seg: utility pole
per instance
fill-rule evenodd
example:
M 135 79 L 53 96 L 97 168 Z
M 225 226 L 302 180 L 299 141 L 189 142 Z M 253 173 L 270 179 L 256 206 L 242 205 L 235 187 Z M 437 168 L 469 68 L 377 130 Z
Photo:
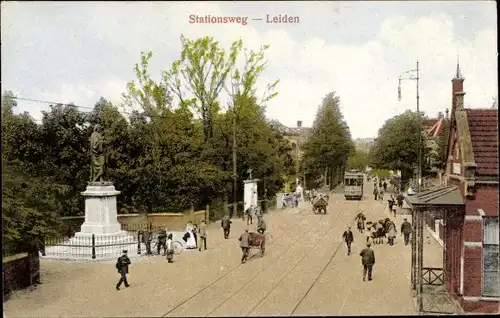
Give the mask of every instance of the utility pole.
M 417 214 L 416 210 L 412 210 L 412 222 L 413 232 L 411 240 L 412 253 L 411 262 L 411 274 L 412 290 L 417 293 L 417 300 L 419 309 L 421 312 L 423 306 L 422 289 L 422 261 L 421 257 L 416 255 L 422 255 L 421 251 L 423 242 L 422 223 L 422 216 Z M 404 80 L 416 80 L 416 104 L 418 120 L 418 138 L 417 161 L 416 177 L 417 185 L 417 193 L 419 193 L 421 189 L 421 179 L 422 171 L 421 162 L 422 151 L 421 147 L 422 129 L 422 123 L 419 102 L 419 63 L 417 59 L 416 69 L 407 71 L 403 73 L 399 76 L 398 96 L 398 100 L 401 100 L 401 82 Z
M 398 96 L 398 100 L 401 100 L 401 82 L 404 80 L 416 80 L 416 108 L 418 119 L 419 128 L 418 137 L 418 144 L 417 165 L 417 181 L 417 194 L 421 189 L 420 182 L 421 184 L 422 166 L 421 161 L 422 151 L 421 147 L 422 129 L 422 122 L 420 113 L 419 98 L 419 63 L 417 59 L 416 65 L 416 69 L 407 71 L 403 73 L 399 77 Z
M 233 217 L 237 215 L 237 160 L 237 154 L 236 150 L 237 146 L 236 141 L 236 113 L 235 106 L 233 103 L 233 107 L 232 134 L 233 143 L 232 150 L 233 172 L 233 204 L 232 215 Z

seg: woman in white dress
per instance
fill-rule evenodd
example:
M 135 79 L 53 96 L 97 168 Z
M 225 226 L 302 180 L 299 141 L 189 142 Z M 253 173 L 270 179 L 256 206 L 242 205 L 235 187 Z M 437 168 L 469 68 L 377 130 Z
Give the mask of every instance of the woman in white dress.
M 195 239 L 193 233 L 194 226 L 193 225 L 191 222 L 187 222 L 189 223 L 186 226 L 185 232 L 189 235 L 187 238 L 186 244 L 186 248 L 189 249 L 195 249 L 197 248 Z

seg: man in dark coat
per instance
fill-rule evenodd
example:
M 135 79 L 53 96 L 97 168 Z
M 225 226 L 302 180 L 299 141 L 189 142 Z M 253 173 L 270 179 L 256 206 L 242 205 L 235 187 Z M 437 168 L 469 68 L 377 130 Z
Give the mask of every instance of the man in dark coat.
M 401 226 L 401 235 L 405 236 L 404 237 L 405 246 L 406 245 L 408 245 L 409 241 L 410 235 L 412 232 L 412 226 L 410 222 L 409 223 L 405 217 L 404 221 Z
M 158 236 L 157 250 L 157 254 L 160 255 L 161 248 L 163 248 L 164 252 L 163 254 L 165 257 L 167 250 L 166 242 L 167 238 L 167 234 L 165 230 L 161 230 Z
M 400 209 L 401 208 L 403 207 L 403 203 L 404 197 L 401 193 L 399 193 L 396 198 L 397 200 L 397 205 Z
M 243 253 L 241 261 L 242 263 L 246 263 L 246 262 L 248 258 L 250 243 L 250 235 L 248 232 L 248 228 L 246 228 L 244 233 L 242 233 L 239 239 L 240 243 L 240 248 L 242 249 L 242 253 Z
M 221 226 L 223 230 L 224 234 L 224 238 L 227 239 L 228 239 L 230 232 L 230 227 L 232 222 L 229 217 L 230 216 L 226 215 L 222 218 L 221 222 Z
M 362 257 L 363 273 L 363 281 L 365 281 L 366 277 L 367 275 L 370 282 L 372 280 L 372 276 L 373 266 L 375 263 L 375 256 L 374 251 L 370 248 L 371 244 L 368 242 L 366 245 L 367 247 L 363 249 L 359 255 Z
M 151 249 L 152 233 L 148 230 L 144 230 L 142 236 L 142 242 L 145 244 L 146 248 L 146 255 L 153 255 Z
M 353 238 L 353 234 L 351 230 L 351 227 L 347 227 L 349 228 L 344 232 L 342 237 L 345 242 L 347 246 L 348 251 L 347 255 L 350 255 L 351 251 L 351 245 L 354 240 Z
M 267 227 L 262 216 L 260 216 L 258 217 L 257 232 L 263 235 L 267 228 Z
M 376 187 L 375 187 L 373 191 L 374 199 L 376 201 L 377 201 L 379 192 L 378 191 Z
M 131 265 L 131 262 L 127 255 L 127 250 L 123 250 L 123 255 L 121 256 L 117 259 L 116 268 L 118 272 L 120 275 L 120 279 L 117 284 L 116 287 L 117 290 L 120 290 L 120 287 L 123 282 L 126 288 L 130 286 L 127 280 L 126 276 L 129 272 L 129 265 Z

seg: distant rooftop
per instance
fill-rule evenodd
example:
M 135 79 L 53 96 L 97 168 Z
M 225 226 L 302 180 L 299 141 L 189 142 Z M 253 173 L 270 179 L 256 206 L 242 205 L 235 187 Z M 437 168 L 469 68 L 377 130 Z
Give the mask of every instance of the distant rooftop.
M 276 120 L 271 120 L 270 119 L 269 124 L 278 129 L 281 133 L 289 135 L 307 135 L 311 132 L 312 128 L 308 127 L 289 127 L 284 125 L 278 121 Z

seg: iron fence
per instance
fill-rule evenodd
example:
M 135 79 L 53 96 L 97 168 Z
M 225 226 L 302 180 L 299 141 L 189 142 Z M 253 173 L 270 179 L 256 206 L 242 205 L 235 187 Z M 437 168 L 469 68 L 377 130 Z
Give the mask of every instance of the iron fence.
M 151 249 L 155 248 L 161 230 L 167 229 L 167 225 L 152 225 L 152 223 L 133 223 L 131 224 L 121 224 L 123 233 L 101 235 L 97 234 L 78 234 L 74 236 L 70 236 L 48 237 L 44 238 L 44 248 L 40 251 L 46 258 L 53 259 L 79 260 L 102 259 L 109 259 L 117 257 L 121 255 L 123 250 L 127 250 L 129 255 L 138 254 L 144 254 L 147 250 L 146 240 L 149 242 Z M 150 234 L 148 239 L 142 236 L 146 231 Z

